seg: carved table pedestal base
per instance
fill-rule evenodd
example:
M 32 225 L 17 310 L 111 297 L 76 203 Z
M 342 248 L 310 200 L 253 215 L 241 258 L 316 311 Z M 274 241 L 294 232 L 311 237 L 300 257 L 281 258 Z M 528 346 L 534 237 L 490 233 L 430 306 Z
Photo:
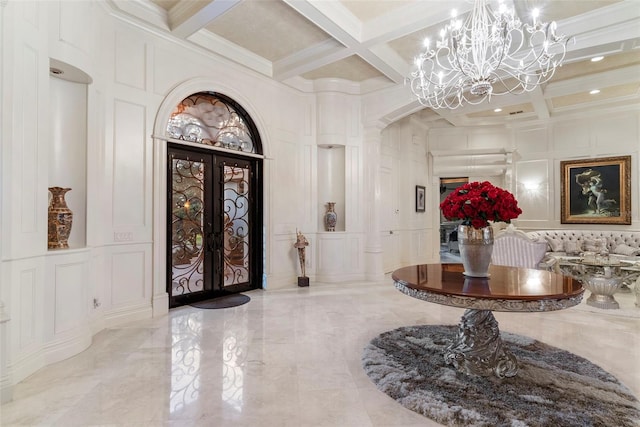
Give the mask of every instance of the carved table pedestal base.
M 467 374 L 483 376 L 495 375 L 500 378 L 511 377 L 515 376 L 518 370 L 516 358 L 504 346 L 499 334 L 498 323 L 490 310 L 467 309 L 462 317 L 455 341 L 447 347 L 444 357 L 447 364 L 452 364 L 458 370 Z

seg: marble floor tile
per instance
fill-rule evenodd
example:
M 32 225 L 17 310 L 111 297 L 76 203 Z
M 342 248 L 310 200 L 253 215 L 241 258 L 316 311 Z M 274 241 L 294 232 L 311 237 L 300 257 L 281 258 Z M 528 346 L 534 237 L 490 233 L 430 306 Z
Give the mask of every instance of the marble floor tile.
M 457 324 L 464 310 L 420 301 L 397 292 L 388 275 L 384 281 L 331 284 L 314 283 L 308 288 L 247 292 L 252 301 L 242 306 L 221 310 L 204 310 L 188 306 L 171 310 L 167 316 L 145 320 L 101 331 L 87 350 L 69 359 L 48 366 L 15 386 L 14 400 L 0 406 L 0 426 L 19 426 L 168 426 L 175 427 L 222 426 L 299 427 L 303 426 L 358 427 L 434 426 L 438 424 L 406 409 L 378 390 L 363 372 L 360 360 L 363 347 L 378 334 L 401 326 L 425 324 Z M 502 330 L 531 337 L 589 359 L 614 375 L 640 396 L 640 308 L 635 306 L 633 294 L 616 294 L 621 310 L 595 309 L 584 304 L 562 311 L 542 313 L 494 313 Z

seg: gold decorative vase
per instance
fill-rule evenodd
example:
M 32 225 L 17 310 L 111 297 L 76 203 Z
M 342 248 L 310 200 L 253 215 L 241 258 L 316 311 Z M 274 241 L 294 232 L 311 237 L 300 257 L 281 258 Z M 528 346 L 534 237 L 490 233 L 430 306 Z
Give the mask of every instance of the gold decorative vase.
M 68 242 L 73 220 L 73 213 L 68 207 L 65 200 L 65 194 L 72 188 L 50 187 L 49 190 L 52 196 L 48 211 L 48 249 L 57 249 L 68 248 Z
M 460 255 L 464 269 L 464 275 L 471 277 L 489 277 L 488 269 L 491 262 L 491 258 L 493 249 L 493 229 L 489 226 L 477 229 L 470 225 L 459 224 L 458 229 L 458 240 Z

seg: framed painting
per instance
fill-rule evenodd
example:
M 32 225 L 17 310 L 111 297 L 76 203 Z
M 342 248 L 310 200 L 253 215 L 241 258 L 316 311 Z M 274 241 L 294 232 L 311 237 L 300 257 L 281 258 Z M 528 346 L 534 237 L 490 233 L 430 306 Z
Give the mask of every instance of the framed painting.
M 425 212 L 425 187 L 423 186 L 419 186 L 417 185 L 415 190 L 416 206 L 416 212 Z
M 631 155 L 614 157 L 561 161 L 561 223 L 566 224 L 631 224 Z

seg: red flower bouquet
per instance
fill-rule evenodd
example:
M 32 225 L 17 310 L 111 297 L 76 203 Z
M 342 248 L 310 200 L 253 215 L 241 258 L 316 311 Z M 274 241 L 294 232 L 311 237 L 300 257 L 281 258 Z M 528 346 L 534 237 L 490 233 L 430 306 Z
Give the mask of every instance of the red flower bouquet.
M 465 184 L 452 191 L 440 205 L 444 217 L 450 220 L 462 219 L 464 225 L 471 225 L 477 229 L 489 226 L 489 221 L 510 223 L 511 219 L 517 218 L 522 212 L 512 194 L 485 181 L 486 182 L 473 182 Z

